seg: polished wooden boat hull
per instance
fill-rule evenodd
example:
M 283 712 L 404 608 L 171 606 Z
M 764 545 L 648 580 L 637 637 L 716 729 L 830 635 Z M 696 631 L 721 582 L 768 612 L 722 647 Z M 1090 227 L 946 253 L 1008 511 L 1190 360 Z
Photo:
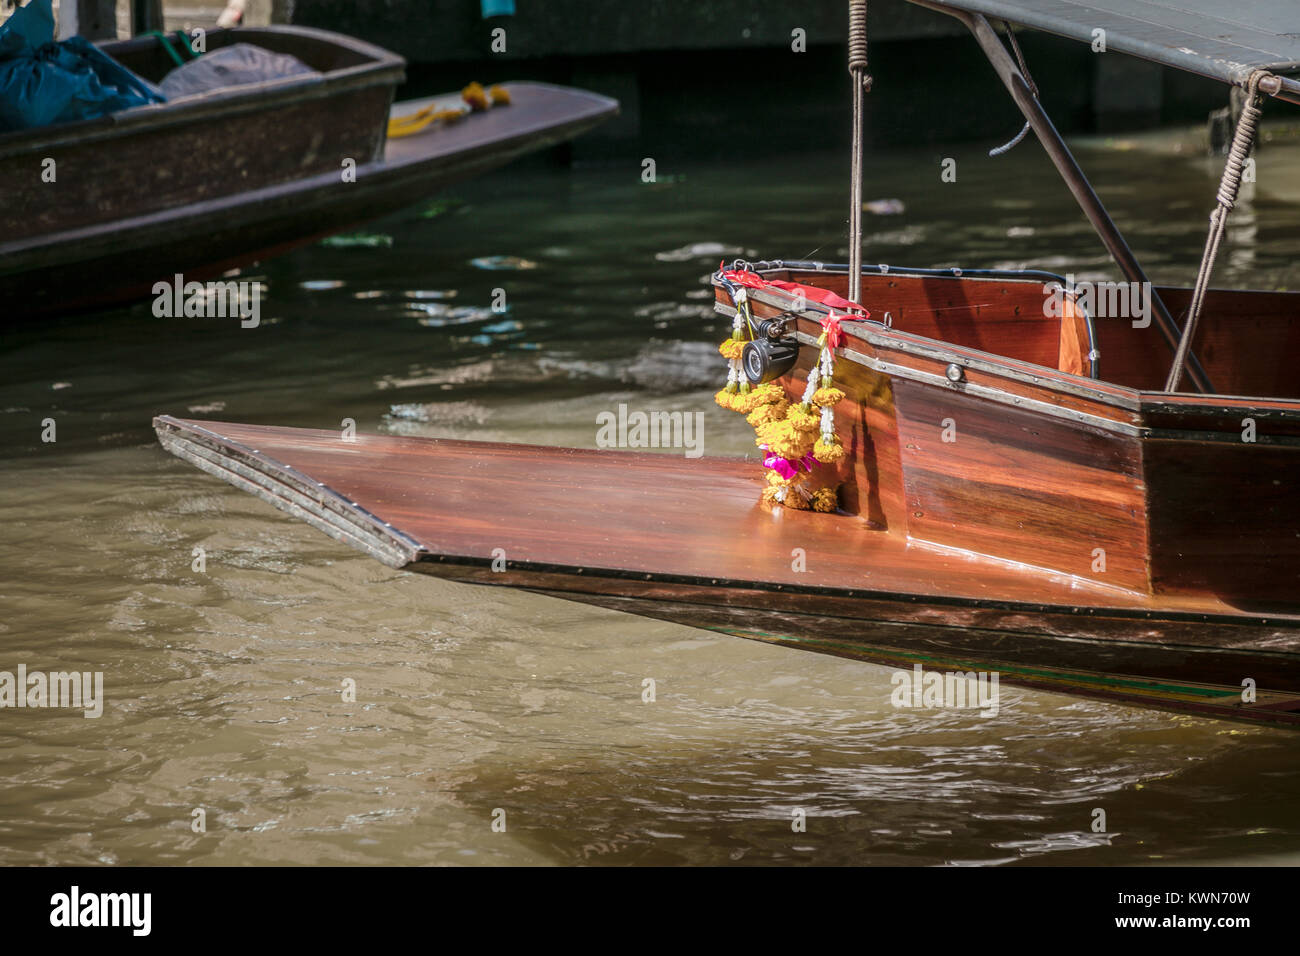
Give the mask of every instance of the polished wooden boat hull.
M 1026 573 L 1023 567 L 982 555 L 887 534 L 867 516 L 788 511 L 757 504 L 761 466 L 747 459 L 679 459 L 670 455 L 361 435 L 347 442 L 340 432 L 178 420 L 164 415 L 154 425 L 166 450 L 392 566 L 475 583 L 518 587 L 659 619 L 895 666 L 997 670 L 1006 682 L 1220 717 L 1300 725 L 1300 614 L 1253 613 L 1206 594 L 1155 595 L 1057 573 Z M 1243 681 L 1254 681 L 1256 696 L 1243 700 Z
M 848 397 L 835 411 L 841 439 L 849 454 L 842 476 L 840 507 L 868 516 L 886 533 L 972 552 L 1034 568 L 1152 595 L 1205 595 L 1242 609 L 1297 610 L 1300 602 L 1300 382 L 1277 353 L 1296 338 L 1300 294 L 1217 291 L 1207 301 L 1214 319 L 1202 324 L 1194 346 L 1217 385 L 1239 393 L 1207 395 L 1151 391 L 1148 383 L 1168 352 L 1155 327 L 1123 319 L 1096 319 L 1094 339 L 1101 378 L 1058 369 L 1059 322 L 1044 315 L 1044 278 L 909 275 L 905 269 L 863 276 L 864 305 L 891 312 L 889 326 L 879 321 L 847 322 L 834 377 Z M 809 307 L 791 324 L 804 348 L 786 383 L 790 395 L 801 394 L 825 311 Z M 748 300 L 756 318 L 779 316 L 800 303 L 784 290 L 751 290 Z M 844 291 L 844 275 L 775 267 L 764 276 Z M 718 309 L 735 314 L 728 290 L 717 287 Z M 1174 307 L 1186 299 L 1185 290 L 1160 289 Z
M 290 53 L 323 72 L 318 76 L 286 79 L 37 131 L 0 135 L 0 172 L 13 187 L 0 214 L 0 293 L 6 320 L 151 300 L 152 285 L 181 273 L 187 281 L 209 279 L 406 207 L 455 182 L 485 173 L 525 154 L 569 139 L 615 114 L 618 103 L 602 96 L 545 84 L 511 83 L 512 104 L 399 139 L 386 140 L 388 116 L 414 113 L 433 99 L 393 103 L 393 90 L 403 77 L 403 61 L 394 55 L 346 37 L 303 28 L 269 27 L 208 32 L 209 48 L 239 40 Z M 146 78 L 159 78 L 169 65 L 153 37 L 106 45 L 109 51 Z M 40 184 L 44 158 L 55 160 L 56 184 Z

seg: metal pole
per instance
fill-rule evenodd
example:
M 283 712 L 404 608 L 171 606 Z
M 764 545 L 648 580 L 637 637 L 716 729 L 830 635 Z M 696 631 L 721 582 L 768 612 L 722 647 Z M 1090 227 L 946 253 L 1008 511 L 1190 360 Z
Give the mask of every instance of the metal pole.
M 853 85 L 852 129 L 849 234 L 849 281 L 848 300 L 859 303 L 861 296 L 863 141 L 863 119 L 865 92 L 870 81 L 866 74 L 867 63 L 866 0 L 849 0 L 848 66 Z
M 1172 352 L 1177 352 L 1182 330 L 1173 319 L 1071 153 L 985 17 L 920 0 L 913 0 L 918 4 L 954 16 L 969 28 L 1041 143 L 1118 267 L 1129 282 L 1141 283 L 1150 288 L 1156 323 Z M 1214 389 L 1201 365 L 1190 353 L 1187 358 L 1187 374 L 1196 390 L 1202 393 L 1213 393 Z

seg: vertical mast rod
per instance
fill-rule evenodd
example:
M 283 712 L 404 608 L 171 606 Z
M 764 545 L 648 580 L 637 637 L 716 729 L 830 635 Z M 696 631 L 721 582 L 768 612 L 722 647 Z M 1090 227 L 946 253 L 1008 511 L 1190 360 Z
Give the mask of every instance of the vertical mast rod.
M 865 93 L 870 87 L 871 80 L 867 72 L 866 0 L 849 0 L 848 66 L 853 85 L 853 118 L 851 164 L 849 235 L 849 281 L 848 300 L 859 303 L 861 297 L 863 149 L 863 121 Z

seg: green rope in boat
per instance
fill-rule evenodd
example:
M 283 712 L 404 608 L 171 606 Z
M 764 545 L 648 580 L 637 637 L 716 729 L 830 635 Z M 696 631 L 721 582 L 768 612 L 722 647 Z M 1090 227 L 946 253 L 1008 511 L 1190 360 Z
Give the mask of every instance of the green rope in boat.
M 167 34 L 159 30 L 152 30 L 141 35 L 156 37 L 164 50 L 177 66 L 183 66 L 185 62 L 173 47 Z M 201 54 L 194 51 L 189 38 L 183 30 L 176 30 L 175 35 L 177 41 L 189 56 L 191 60 L 197 59 Z

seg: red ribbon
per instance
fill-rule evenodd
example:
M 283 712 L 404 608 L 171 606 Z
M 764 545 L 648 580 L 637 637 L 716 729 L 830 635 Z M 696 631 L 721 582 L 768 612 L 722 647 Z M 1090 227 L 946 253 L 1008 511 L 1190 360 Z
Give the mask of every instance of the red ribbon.
M 821 319 L 821 324 L 823 328 L 827 344 L 832 348 L 838 347 L 842 344 L 844 335 L 840 325 L 841 321 L 846 319 L 853 320 L 854 316 L 831 314 Z
M 860 305 L 827 290 L 798 283 L 779 280 L 766 280 L 749 270 L 720 270 L 724 278 L 736 284 L 758 290 L 771 288 L 803 295 L 804 299 L 825 305 L 834 310 L 845 311 L 851 309 L 857 310 L 862 314 L 833 316 L 836 320 L 834 335 L 838 342 L 842 337 L 838 327 L 838 321 L 843 319 L 856 320 L 870 318 L 870 312 Z

